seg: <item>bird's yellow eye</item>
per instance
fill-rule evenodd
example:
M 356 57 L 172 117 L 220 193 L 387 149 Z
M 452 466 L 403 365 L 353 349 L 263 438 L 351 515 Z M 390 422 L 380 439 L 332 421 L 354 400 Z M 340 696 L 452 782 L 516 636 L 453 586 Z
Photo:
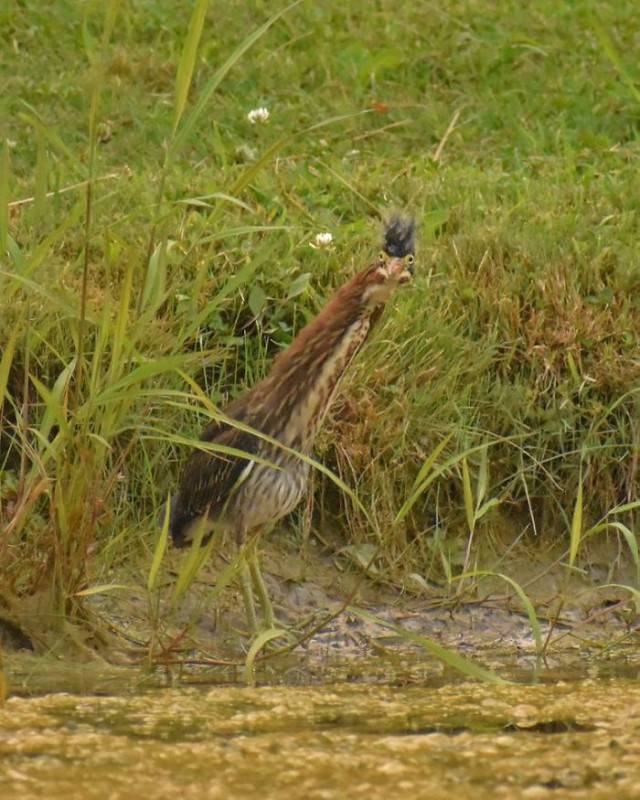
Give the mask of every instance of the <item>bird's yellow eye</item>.
M 386 255 L 384 251 L 380 251 L 378 258 L 378 259 L 380 263 L 384 263 L 386 260 Z
M 414 255 L 410 255 L 412 254 L 408 255 L 406 259 L 406 263 L 409 265 L 411 265 L 415 262 L 415 258 Z

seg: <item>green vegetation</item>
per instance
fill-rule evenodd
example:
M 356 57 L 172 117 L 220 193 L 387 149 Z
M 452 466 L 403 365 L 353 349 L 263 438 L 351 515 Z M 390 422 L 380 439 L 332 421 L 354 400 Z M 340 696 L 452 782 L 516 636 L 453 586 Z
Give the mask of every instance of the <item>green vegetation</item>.
M 342 281 L 378 252 L 381 218 L 397 207 L 415 212 L 420 230 L 417 281 L 392 302 L 379 331 L 355 365 L 318 444 L 318 458 L 356 494 L 360 505 L 331 478 L 317 472 L 312 528 L 350 546 L 347 552 L 385 581 L 416 590 L 434 580 L 458 595 L 481 580 L 474 566 L 479 549 L 526 541 L 531 551 L 560 540 L 572 569 L 581 562 L 585 538 L 616 536 L 640 569 L 633 521 L 638 505 L 640 433 L 640 273 L 636 251 L 640 206 L 637 188 L 639 77 L 634 48 L 638 35 L 637 7 L 625 2 L 580 3 L 456 2 L 301 2 L 289 8 L 260 1 L 193 5 L 192 21 L 181 4 L 9 0 L 0 12 L 0 523 L 0 607 L 11 612 L 46 587 L 54 589 L 47 613 L 56 620 L 79 618 L 91 587 L 135 583 L 155 592 L 166 544 L 155 525 L 158 508 L 173 486 L 190 442 L 219 405 L 261 378 L 271 359 Z M 306 516 L 288 523 L 285 533 L 296 541 L 309 535 Z M 268 124 L 249 124 L 247 112 L 263 105 L 271 111 Z M 333 249 L 308 247 L 320 230 L 333 233 Z M 201 564 L 191 561 L 180 574 L 190 581 Z M 504 573 L 498 557 L 486 567 Z

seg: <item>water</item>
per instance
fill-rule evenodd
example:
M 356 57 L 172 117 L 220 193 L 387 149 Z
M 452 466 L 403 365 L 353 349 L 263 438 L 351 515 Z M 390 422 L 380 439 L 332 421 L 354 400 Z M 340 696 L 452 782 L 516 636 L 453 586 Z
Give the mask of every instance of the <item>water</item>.
M 640 798 L 640 683 L 629 678 L 561 680 L 551 684 L 494 686 L 465 683 L 408 686 L 337 684 L 321 686 L 231 687 L 166 689 L 121 696 L 80 696 L 59 693 L 32 698 L 12 697 L 0 711 L 0 798 L 110 800 L 151 797 L 155 800 L 219 798 L 304 798 L 310 800 L 404 797 L 427 798 L 590 798 Z

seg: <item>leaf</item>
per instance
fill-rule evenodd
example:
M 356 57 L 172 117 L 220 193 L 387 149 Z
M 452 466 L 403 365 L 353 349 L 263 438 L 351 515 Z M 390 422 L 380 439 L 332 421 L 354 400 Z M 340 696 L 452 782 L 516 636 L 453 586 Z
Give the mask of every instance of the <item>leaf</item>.
M 499 498 L 491 498 L 479 508 L 476 512 L 475 517 L 476 521 L 480 520 L 490 509 L 501 504 Z
M 72 596 L 79 597 L 87 597 L 105 593 L 116 590 L 127 590 L 131 591 L 134 587 L 123 584 L 104 584 L 102 585 L 97 585 L 81 591 L 75 592 Z
M 145 274 L 145 279 L 140 306 L 140 310 L 147 310 L 152 313 L 156 311 L 158 306 L 163 302 L 166 284 L 166 256 L 169 245 L 168 241 L 164 238 L 155 248 L 149 260 L 148 267 Z
M 448 221 L 450 214 L 449 210 L 445 209 L 440 209 L 428 213 L 422 218 L 420 223 L 421 233 L 420 240 L 424 243 L 433 239 L 438 229 Z
M 191 546 L 187 555 L 183 561 L 175 583 L 171 601 L 172 609 L 176 609 L 179 602 L 193 582 L 208 559 L 218 539 L 212 534 L 203 546 L 204 539 L 207 534 L 207 519 L 203 517 L 197 525 Z
M 20 103 L 27 108 L 30 113 L 19 112 L 17 115 L 18 119 L 32 126 L 37 130 L 41 130 L 52 149 L 65 158 L 70 162 L 84 171 L 84 168 L 76 155 L 71 151 L 54 130 L 47 126 L 39 115 L 36 109 L 23 99 Z
M 480 451 L 485 448 L 509 441 L 513 439 L 520 438 L 520 436 L 514 436 L 512 437 L 503 437 L 489 443 L 485 443 L 468 449 L 449 458 L 443 464 L 426 476 L 422 482 L 415 488 L 410 496 L 401 507 L 395 519 L 396 523 L 402 520 L 424 492 L 435 480 L 454 466 L 468 456 Z M 425 464 L 417 477 L 420 478 L 424 471 L 427 464 Z
M 278 244 L 275 238 L 271 238 L 262 244 L 259 250 L 237 273 L 230 277 L 224 285 L 217 291 L 207 304 L 181 332 L 179 341 L 183 342 L 193 336 L 225 298 L 243 286 L 247 284 L 260 265 L 268 261 Z M 198 296 L 200 280 L 192 288 L 194 299 Z M 202 244 L 207 239 L 198 241 L 198 246 Z
M 67 421 L 66 395 L 71 377 L 75 370 L 76 362 L 74 357 L 63 369 L 58 376 L 51 390 L 33 375 L 29 376 L 31 382 L 46 405 L 46 409 L 40 421 L 39 432 L 44 440 L 48 439 L 52 426 L 56 423 L 62 428 L 66 427 Z
M 634 501 L 617 506 L 610 510 L 607 515 L 623 513 L 640 508 L 640 500 Z
M 583 531 L 583 491 L 582 468 L 580 468 L 578 489 L 574 509 L 570 533 L 570 539 L 569 562 L 570 566 L 574 565 L 580 545 Z
M 214 208 L 213 204 L 206 201 L 211 199 L 224 201 L 243 209 L 251 213 L 256 213 L 255 209 L 246 203 L 232 196 L 222 192 L 215 192 L 210 194 L 189 198 L 183 198 L 175 201 L 176 204 L 181 204 L 201 207 L 206 208 Z
M 636 536 L 627 526 L 620 522 L 616 521 L 605 522 L 595 526 L 588 531 L 583 538 L 612 528 L 618 531 L 623 535 L 631 553 L 636 569 L 636 579 L 640 585 L 640 555 Z
M 0 420 L 3 406 L 5 393 L 7 388 L 9 374 L 12 363 L 19 331 L 19 327 L 14 327 L 8 342 L 5 347 L 0 360 Z
M 0 257 L 4 258 L 8 245 L 9 219 L 10 183 L 10 176 L 11 172 L 9 148 L 8 142 L 5 140 L 0 157 Z
M 227 74 L 240 59 L 269 29 L 278 19 L 299 4 L 302 0 L 296 0 L 288 6 L 273 15 L 262 25 L 245 38 L 224 63 L 209 80 L 203 89 L 194 107 L 177 133 L 174 137 L 170 147 L 174 155 L 185 143 L 214 93 Z
M 123 367 L 123 350 L 126 339 L 126 334 L 132 290 L 134 263 L 133 259 L 129 259 L 127 264 L 124 278 L 120 290 L 120 297 L 115 325 L 111 337 L 111 356 L 109 370 L 109 385 L 113 384 L 121 374 Z M 105 324 L 109 325 L 108 319 Z
M 75 226 L 84 213 L 85 209 L 84 201 L 80 201 L 66 213 L 62 222 L 31 251 L 24 265 L 24 270 L 21 275 L 6 272 L 2 272 L 17 281 L 25 281 L 40 265 L 46 259 L 50 257 L 53 248 L 63 237 L 67 232 Z M 41 292 L 48 299 L 54 297 L 53 293 L 49 291 L 46 285 L 28 283 L 29 287 L 35 291 Z M 8 303 L 10 296 L 4 295 L 3 300 Z M 12 286 L 9 293 L 15 293 Z M 61 302 L 58 298 L 57 303 Z
M 174 118 L 172 132 L 172 138 L 176 132 L 185 108 L 192 79 L 198 47 L 202 32 L 205 18 L 208 7 L 208 0 L 197 0 L 190 19 L 189 26 L 176 76 L 175 91 Z
M 108 386 L 102 393 L 91 399 L 91 402 L 97 405 L 101 404 L 105 404 L 121 398 L 124 392 L 128 389 L 138 384 L 142 383 L 149 378 L 176 369 L 184 364 L 184 356 L 180 355 L 162 357 L 156 360 L 145 363 L 137 367 L 120 379 L 118 382 Z
M 167 547 L 169 535 L 169 525 L 171 505 L 171 495 L 168 494 L 164 510 L 162 527 L 154 551 L 152 562 L 147 581 L 147 589 L 151 592 L 155 589 L 160 568 Z
M 420 484 L 430 472 L 433 465 L 446 446 L 451 440 L 454 434 L 455 433 L 451 432 L 441 441 L 440 441 L 427 458 L 419 471 L 414 483 L 414 487 Z
M 287 636 L 287 631 L 280 628 L 269 628 L 258 635 L 253 642 L 247 655 L 243 672 L 243 679 L 247 685 L 252 686 L 255 684 L 254 664 L 256 657 L 262 648 L 271 641 L 275 639 Z
M 289 299 L 293 298 L 303 293 L 309 284 L 311 279 L 311 273 L 303 273 L 291 282 L 288 290 L 287 297 Z
M 467 459 L 463 457 L 462 462 L 463 488 L 464 503 L 468 528 L 471 533 L 473 532 L 475 525 L 475 515 L 471 482 Z
M 238 194 L 246 188 L 265 165 L 273 160 L 280 150 L 297 140 L 319 129 L 369 113 L 367 110 L 328 118 L 306 128 L 284 137 L 277 141 L 266 150 L 261 157 L 247 167 L 230 186 L 230 194 Z M 348 182 L 344 181 L 348 187 L 352 188 Z M 365 198 L 356 192 L 361 199 Z M 337 173 L 332 173 L 338 177 Z
M 258 317 L 264 307 L 266 300 L 265 292 L 259 284 L 254 284 L 249 294 L 248 301 L 249 308 L 254 316 Z
M 624 64 L 610 36 L 594 13 L 590 12 L 590 21 L 593 28 L 605 54 L 611 63 L 619 73 L 623 81 L 627 86 L 636 101 L 640 103 L 640 91 L 630 73 Z
M 480 453 L 480 460 L 476 488 L 476 510 L 480 507 L 487 491 L 489 479 L 488 454 L 488 448 L 484 448 Z
M 543 651 L 543 644 L 540 626 L 534 606 L 526 593 L 520 584 L 510 577 L 502 573 L 487 571 L 475 571 L 470 575 L 475 576 L 490 576 L 499 578 L 507 583 L 514 589 L 521 601 L 525 609 L 527 615 L 534 639 L 536 648 L 536 654 L 540 657 Z
M 72 318 L 77 317 L 77 310 L 74 305 L 70 302 L 67 296 L 48 290 L 47 286 L 26 278 L 20 275 L 0 269 L 0 274 L 9 278 L 11 282 L 6 288 L 3 300 L 7 303 L 13 293 L 12 289 L 17 286 L 21 285 L 27 288 L 37 296 L 42 296 L 49 304 L 50 308 L 59 310 Z

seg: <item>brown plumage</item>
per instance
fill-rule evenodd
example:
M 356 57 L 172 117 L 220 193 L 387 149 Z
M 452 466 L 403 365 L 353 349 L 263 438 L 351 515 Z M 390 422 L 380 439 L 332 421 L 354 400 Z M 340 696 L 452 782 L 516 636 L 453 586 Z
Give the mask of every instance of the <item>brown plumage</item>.
M 202 441 L 238 450 L 275 464 L 275 468 L 239 455 L 217 452 L 194 451 L 188 459 L 177 495 L 171 500 L 170 529 L 175 544 L 186 544 L 201 519 L 209 530 L 217 527 L 234 531 L 240 545 L 248 533 L 275 522 L 295 508 L 304 495 L 308 476 L 308 465 L 289 450 L 308 455 L 343 374 L 379 319 L 386 302 L 397 286 L 411 279 L 414 254 L 414 227 L 412 221 L 394 218 L 386 228 L 382 252 L 377 260 L 342 286 L 314 320 L 301 331 L 290 346 L 278 355 L 268 375 L 248 392 L 223 409 L 226 416 L 275 440 L 291 450 L 223 422 L 213 422 L 204 429 Z M 254 580 L 264 607 L 265 601 L 256 562 Z

